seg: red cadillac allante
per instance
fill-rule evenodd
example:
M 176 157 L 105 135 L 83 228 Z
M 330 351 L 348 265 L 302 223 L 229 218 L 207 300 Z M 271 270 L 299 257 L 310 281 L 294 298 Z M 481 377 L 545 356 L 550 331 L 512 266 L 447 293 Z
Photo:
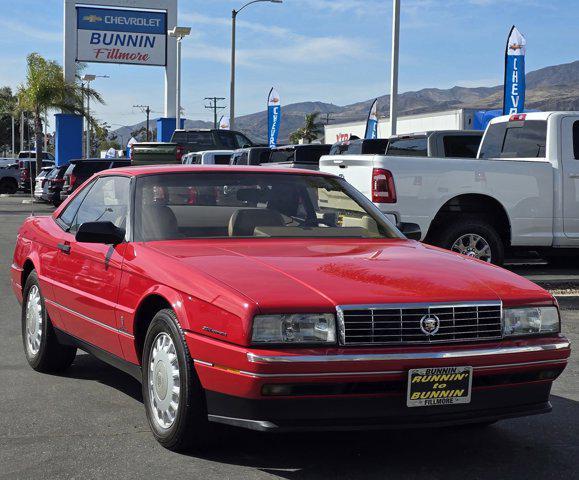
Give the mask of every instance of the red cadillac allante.
M 34 369 L 44 372 L 61 371 L 72 364 L 78 347 L 142 380 L 146 416 L 158 442 L 174 450 L 206 443 L 215 422 L 264 431 L 377 428 L 471 423 L 485 425 L 501 419 L 548 412 L 550 387 L 566 366 L 570 344 L 561 334 L 557 303 L 550 294 L 526 280 L 497 267 L 407 239 L 368 200 L 339 177 L 308 171 L 275 169 L 171 166 L 116 169 L 95 175 L 51 216 L 28 218 L 19 231 L 11 273 L 13 289 L 22 304 L 22 336 L 27 359 Z M 411 225 L 405 226 L 408 236 L 417 236 Z

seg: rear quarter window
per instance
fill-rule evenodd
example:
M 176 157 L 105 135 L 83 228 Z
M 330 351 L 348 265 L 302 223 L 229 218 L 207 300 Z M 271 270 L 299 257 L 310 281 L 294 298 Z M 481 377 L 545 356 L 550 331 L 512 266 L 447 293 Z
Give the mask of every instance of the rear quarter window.
M 464 158 L 474 158 L 476 157 L 481 140 L 481 136 L 469 135 L 446 135 L 443 140 L 445 157 Z
M 387 155 L 396 156 L 422 156 L 426 157 L 428 153 L 427 137 L 415 137 L 413 138 L 404 138 L 391 140 L 388 146 L 386 153 Z

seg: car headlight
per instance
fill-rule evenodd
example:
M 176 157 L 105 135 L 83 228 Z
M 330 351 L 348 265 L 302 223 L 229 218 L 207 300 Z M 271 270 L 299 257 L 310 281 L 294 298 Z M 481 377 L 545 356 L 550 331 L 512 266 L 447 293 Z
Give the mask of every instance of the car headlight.
M 336 342 L 336 327 L 335 316 L 332 314 L 282 314 L 278 315 L 259 315 L 254 317 L 252 333 L 252 342 L 256 344 L 270 344 L 274 343 L 301 344 L 331 344 Z
M 560 320 L 558 310 L 555 306 L 551 307 L 508 308 L 506 308 L 503 315 L 504 321 L 503 331 L 505 336 L 513 336 L 528 335 L 550 333 L 558 333 L 560 330 Z

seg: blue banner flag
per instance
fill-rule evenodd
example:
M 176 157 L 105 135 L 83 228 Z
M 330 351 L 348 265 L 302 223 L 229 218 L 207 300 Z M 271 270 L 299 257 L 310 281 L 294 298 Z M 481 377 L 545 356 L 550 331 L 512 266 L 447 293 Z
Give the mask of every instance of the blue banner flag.
M 270 91 L 268 98 L 268 143 L 270 148 L 276 148 L 281 120 L 281 106 L 279 94 L 273 87 Z
M 373 102 L 369 112 L 366 126 L 365 137 L 367 139 L 374 139 L 378 138 L 378 118 L 377 105 L 378 99 L 374 99 L 376 100 Z
M 509 34 L 505 55 L 505 73 L 504 88 L 503 115 L 509 115 L 524 112 L 525 90 L 525 67 L 526 39 L 518 30 L 514 25 Z

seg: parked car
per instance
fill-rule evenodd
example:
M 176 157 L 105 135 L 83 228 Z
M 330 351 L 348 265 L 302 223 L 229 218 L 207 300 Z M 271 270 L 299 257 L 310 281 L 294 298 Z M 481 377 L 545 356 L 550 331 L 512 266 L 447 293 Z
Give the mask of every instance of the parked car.
M 476 158 L 477 152 L 484 132 L 475 130 L 441 130 L 418 133 L 390 136 L 385 154 L 389 156 L 412 156 L 435 157 L 460 158 Z
M 91 158 L 89 159 L 79 159 L 71 161 L 64 174 L 62 188 L 60 194 L 60 201 L 64 201 L 69 196 L 81 185 L 94 174 L 100 171 L 115 168 L 130 166 L 132 162 L 128 159 L 111 159 Z
M 430 158 L 406 156 L 374 156 L 324 157 L 321 161 L 321 170 L 342 176 L 374 202 L 382 211 L 396 221 L 418 223 L 426 242 L 489 262 L 502 264 L 507 249 L 514 254 L 534 250 L 549 258 L 577 256 L 579 245 L 579 204 L 576 193 L 579 187 L 579 112 L 538 112 L 498 117 L 491 121 L 485 132 L 477 158 Z
M 40 173 L 36 176 L 35 181 L 35 188 L 33 194 L 34 198 L 39 201 L 43 200 L 44 185 L 46 181 L 46 177 L 49 173 L 49 172 L 53 170 L 53 167 L 43 167 Z
M 17 165 L 17 160 L 16 160 L 13 158 L 0 158 L 0 168 L 15 164 L 16 163 Z
M 170 142 L 145 142 L 133 144 L 131 148 L 131 158 L 134 165 L 148 165 L 174 163 L 182 163 L 183 156 L 188 153 L 215 150 L 233 150 L 248 146 L 253 146 L 253 142 L 240 132 L 225 130 L 192 129 L 176 130 L 173 134 Z
M 35 177 L 36 167 L 36 160 L 33 158 L 19 158 L 18 162 L 19 168 L 19 188 L 25 192 L 29 192 L 31 188 L 31 178 Z M 54 160 L 48 158 L 42 161 L 42 167 L 54 167 L 55 165 Z
M 36 159 L 36 151 L 28 151 L 24 150 L 26 151 L 20 151 L 18 155 L 18 159 Z M 42 159 L 45 160 L 49 160 L 53 162 L 55 161 L 55 159 L 54 155 L 48 152 L 42 152 Z
M 337 142 L 333 144 L 328 155 L 341 155 L 364 154 L 384 154 L 388 145 L 389 139 L 364 139 L 356 138 Z
M 531 282 L 506 270 L 405 238 L 370 201 L 339 177 L 305 170 L 253 167 L 160 166 L 123 168 L 99 172 L 50 216 L 29 217 L 19 230 L 11 270 L 11 285 L 22 306 L 23 347 L 30 366 L 40 372 L 63 371 L 74 361 L 77 348 L 84 349 L 142 381 L 143 402 L 153 435 L 164 446 L 175 451 L 210 441 L 215 422 L 262 431 L 285 431 L 469 424 L 483 426 L 502 419 L 548 412 L 551 384 L 564 370 L 570 354 L 570 343 L 561 333 L 557 302 L 551 294 Z M 401 227 L 415 238 L 421 234 L 414 224 Z
M 267 163 L 268 159 L 269 159 L 270 149 L 269 147 L 249 147 L 235 150 L 231 157 L 230 165 L 258 165 L 263 163 Z
M 301 145 L 291 145 L 273 148 L 270 150 L 270 154 L 268 160 L 264 165 L 272 165 L 285 168 L 303 168 L 313 170 L 318 170 L 320 157 L 329 153 L 332 145 L 316 144 L 305 144 Z
M 68 167 L 68 166 L 55 167 L 47 174 L 43 189 L 43 200 L 55 206 L 59 206 L 61 203 L 61 193 L 64 183 L 64 175 Z
M 233 151 L 234 150 L 214 150 L 210 151 L 191 152 L 183 156 L 182 163 L 188 165 L 229 165 Z
M 0 167 L 0 194 L 13 194 L 17 192 L 20 178 L 20 173 L 17 162 Z

